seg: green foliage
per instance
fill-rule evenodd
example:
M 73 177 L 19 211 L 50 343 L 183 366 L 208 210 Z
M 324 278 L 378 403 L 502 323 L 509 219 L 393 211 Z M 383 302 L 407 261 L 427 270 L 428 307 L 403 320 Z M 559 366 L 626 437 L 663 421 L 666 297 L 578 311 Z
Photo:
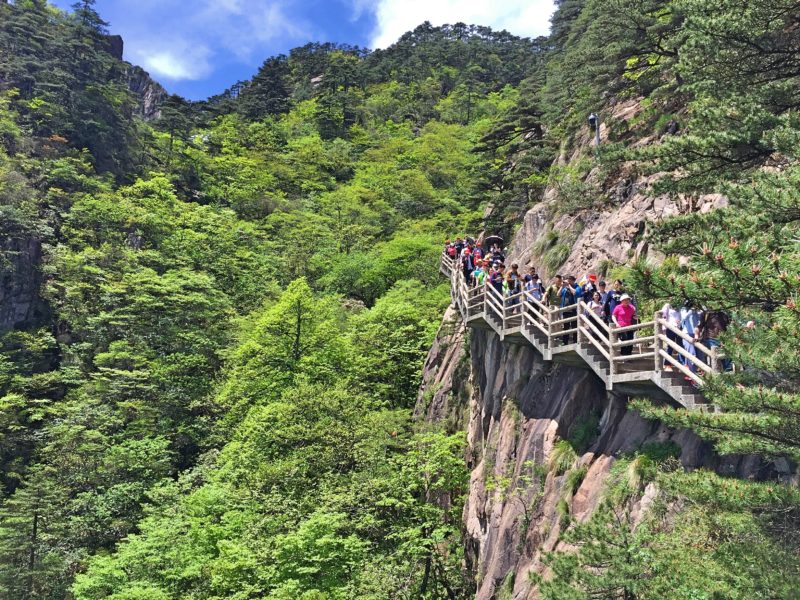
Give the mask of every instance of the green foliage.
M 144 123 L 128 86 L 129 68 L 109 54 L 106 26 L 90 0 L 78 3 L 70 16 L 38 0 L 19 0 L 0 9 L 0 281 L 43 280 L 36 310 L 0 337 L 0 592 L 3 598 L 39 599 L 294 598 L 457 598 L 471 595 L 459 525 L 467 480 L 461 435 L 415 431 L 410 419 L 419 373 L 448 295 L 436 267 L 443 236 L 486 228 L 507 235 L 549 184 L 557 193 L 561 214 L 605 208 L 596 189 L 621 159 L 660 176 L 655 191 L 693 195 L 718 191 L 731 199 L 729 208 L 655 224 L 649 242 L 682 260 L 634 267 L 630 278 L 644 302 L 687 301 L 731 310 L 737 318 L 722 343 L 742 372 L 711 379 L 703 391 L 723 414 L 692 413 L 636 402 L 642 414 L 695 430 L 724 453 L 756 453 L 798 461 L 798 372 L 798 284 L 797 33 L 792 2 L 569 0 L 559 1 L 550 40 L 526 40 L 478 26 L 423 24 L 390 48 L 372 53 L 346 44 L 310 44 L 266 61 L 254 78 L 202 103 L 165 98 L 158 120 Z M 575 464 L 596 439 L 599 415 L 587 415 L 555 445 L 548 466 L 565 484 L 557 509 L 573 552 L 551 554 L 552 577 L 540 582 L 543 597 L 737 598 L 788 597 L 797 589 L 797 490 L 787 485 L 733 481 L 705 472 L 683 474 L 674 444 L 652 444 L 616 461 L 601 507 L 586 523 L 572 523 L 569 502 L 588 472 Z M 527 533 L 543 493 L 546 472 L 527 464 L 515 478 L 503 474 L 486 485 L 499 499 L 523 506 L 520 529 Z M 544 230 L 534 250 L 551 273 L 568 259 L 581 224 L 565 232 Z M 610 135 L 598 167 L 573 149 L 587 139 L 585 117 L 599 111 Z M 642 97 L 642 114 L 629 124 L 607 122 L 604 105 Z M 645 148 L 625 150 L 636 132 L 660 135 L 673 118 L 682 129 Z M 646 488 L 653 502 L 645 515 L 630 516 Z M 497 593 L 512 594 L 512 578 Z M 495 209 L 481 221 L 487 200 Z
M 588 472 L 588 467 L 583 466 L 567 471 L 566 486 L 566 491 L 568 495 L 573 495 L 579 488 Z
M 570 429 L 568 441 L 578 455 L 581 455 L 587 451 L 596 438 L 599 432 L 599 426 L 600 416 L 598 412 L 594 411 L 577 419 Z
M 777 539 L 789 540 L 792 525 L 776 520 L 777 514 L 787 515 L 777 506 L 782 493 L 775 486 L 730 480 L 705 472 L 669 474 L 658 477 L 665 488 L 644 520 L 634 526 L 629 505 L 608 499 L 586 523 L 573 525 L 564 535 L 564 541 L 578 547 L 577 553 L 553 553 L 547 559 L 554 576 L 539 581 L 543 597 L 558 599 L 587 597 L 600 594 L 612 594 L 617 597 L 658 598 L 706 598 L 791 597 L 799 575 L 796 561 Z M 774 507 L 763 512 L 750 512 L 756 497 L 761 497 Z M 685 503 L 687 496 L 690 503 L 677 513 L 663 509 L 678 500 Z
M 588 161 L 580 161 L 564 166 L 555 166 L 550 169 L 549 178 L 549 186 L 556 192 L 555 203 L 558 214 L 573 214 L 585 209 L 600 208 L 604 200 L 600 191 L 596 173 L 590 174 L 590 166 Z
M 562 475 L 571 469 L 578 459 L 578 455 L 572 445 L 568 440 L 560 440 L 554 445 L 549 458 L 549 467 L 558 476 Z
M 542 45 L 478 27 L 424 27 L 393 49 L 373 54 L 347 45 L 311 44 L 267 60 L 253 79 L 201 104 L 164 96 L 156 120 L 144 122 L 127 80 L 140 72 L 110 55 L 105 24 L 91 1 L 80 2 L 69 15 L 36 0 L 0 4 L 0 275 L 4 284 L 28 278 L 28 265 L 42 278 L 41 295 L 29 320 L 0 335 L 0 595 L 23 598 L 321 598 L 460 597 L 469 593 L 458 524 L 466 479 L 461 436 L 413 432 L 409 411 L 416 401 L 419 373 L 449 295 L 438 274 L 438 257 L 444 232 L 478 230 L 484 200 L 478 196 L 485 159 L 472 148 L 516 100 L 518 85 Z

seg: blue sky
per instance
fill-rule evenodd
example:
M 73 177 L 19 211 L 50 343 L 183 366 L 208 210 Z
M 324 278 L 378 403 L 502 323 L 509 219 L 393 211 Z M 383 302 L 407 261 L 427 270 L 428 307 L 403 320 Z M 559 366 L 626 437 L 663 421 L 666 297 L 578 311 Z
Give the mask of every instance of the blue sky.
M 549 18 L 554 9 L 552 0 L 192 0 L 98 0 L 97 7 L 104 19 L 110 22 L 112 32 L 124 36 L 126 60 L 141 66 L 170 91 L 192 99 L 201 99 L 222 91 L 237 81 L 251 77 L 266 58 L 311 41 L 342 42 L 374 48 L 388 47 L 401 35 L 427 19 L 436 25 L 458 21 L 487 25 L 523 36 L 545 35 L 549 28 Z M 53 4 L 67 9 L 75 0 L 55 0 Z

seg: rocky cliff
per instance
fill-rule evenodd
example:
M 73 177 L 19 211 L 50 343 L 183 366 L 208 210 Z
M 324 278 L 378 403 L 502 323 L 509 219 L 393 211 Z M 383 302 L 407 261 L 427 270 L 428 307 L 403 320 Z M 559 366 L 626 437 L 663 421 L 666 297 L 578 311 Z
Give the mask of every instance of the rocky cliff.
M 47 304 L 40 298 L 41 272 L 39 267 L 42 253 L 41 240 L 33 236 L 6 239 L 0 242 L 0 332 L 18 327 L 22 328 L 39 324 L 47 313 Z
M 466 462 L 472 474 L 464 514 L 468 567 L 476 577 L 477 599 L 510 598 L 521 600 L 538 596 L 529 574 L 545 572 L 541 554 L 559 547 L 564 511 L 577 520 L 585 520 L 597 506 L 616 457 L 652 442 L 672 442 L 680 448 L 680 461 L 686 469 L 702 466 L 753 477 L 764 467 L 756 457 L 720 458 L 692 432 L 670 430 L 627 409 L 627 398 L 609 394 L 591 371 L 546 363 L 532 347 L 503 344 L 492 331 L 465 330 L 457 311 L 451 309 L 445 316 L 441 331 L 428 357 L 417 407 L 417 417 L 446 424 L 451 430 L 466 430 L 467 441 Z M 547 188 L 541 202 L 527 212 L 510 248 L 510 261 L 542 267 L 543 237 L 553 231 L 570 234 L 570 250 L 556 268 L 580 275 L 609 262 L 623 263 L 636 254 L 653 253 L 641 239 L 648 220 L 694 210 L 708 210 L 725 202 L 723 197 L 709 197 L 691 204 L 645 195 L 648 179 L 624 168 L 598 183 L 604 197 L 602 205 L 562 214 L 557 189 Z M 568 489 L 567 476 L 547 467 L 557 441 L 572 437 L 588 424 L 594 430 L 578 463 L 587 470 L 577 490 Z M 615 107 L 607 120 L 622 127 L 637 114 L 638 104 L 630 102 Z M 588 135 L 559 157 L 558 164 L 569 164 L 590 153 Z M 650 486 L 632 508 L 634 515 L 645 508 L 653 491 Z M 599 178 L 598 169 L 592 169 L 585 179 Z M 609 131 L 603 127 L 604 141 Z
M 127 75 L 129 88 L 138 100 L 138 114 L 146 120 L 151 120 L 160 117 L 160 107 L 168 95 L 167 91 L 159 84 L 153 80 L 145 70 L 140 67 L 132 65 L 128 65 Z

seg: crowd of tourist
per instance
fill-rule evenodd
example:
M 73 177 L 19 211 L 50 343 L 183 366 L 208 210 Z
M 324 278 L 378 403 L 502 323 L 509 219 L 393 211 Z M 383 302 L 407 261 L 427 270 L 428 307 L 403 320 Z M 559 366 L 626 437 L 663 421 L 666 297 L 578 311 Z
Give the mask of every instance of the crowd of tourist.
M 526 272 L 522 273 L 517 263 L 505 265 L 505 253 L 498 243 L 492 243 L 486 250 L 482 243 L 471 238 L 458 237 L 455 241 L 447 240 L 443 251 L 454 261 L 454 268 L 459 268 L 468 286 L 491 285 L 507 306 L 520 305 L 523 298 L 533 303 L 539 303 L 551 310 L 561 309 L 558 321 L 577 317 L 580 303 L 584 303 L 584 311 L 595 316 L 597 322 L 618 330 L 617 339 L 624 342 L 634 340 L 635 329 L 625 329 L 639 323 L 635 299 L 626 291 L 623 280 L 615 279 L 609 288 L 607 282 L 590 273 L 578 281 L 574 275 L 555 275 L 547 288 L 534 266 L 528 266 Z M 668 340 L 683 349 L 685 353 L 708 363 L 711 359 L 695 345 L 699 341 L 707 348 L 720 347 L 719 337 L 728 327 L 730 320 L 726 313 L 719 311 L 704 311 L 687 303 L 679 309 L 666 302 L 659 313 L 669 326 L 663 325 L 662 329 Z M 670 344 L 666 344 L 666 350 L 673 359 L 693 372 L 697 372 L 696 364 Z M 577 331 L 572 321 L 565 324 L 566 333 L 562 338 L 562 344 L 577 343 Z M 622 356 L 631 356 L 635 344 L 628 344 L 619 349 Z M 665 359 L 664 370 L 673 371 L 672 362 Z M 721 366 L 726 370 L 730 369 L 730 362 L 724 359 Z

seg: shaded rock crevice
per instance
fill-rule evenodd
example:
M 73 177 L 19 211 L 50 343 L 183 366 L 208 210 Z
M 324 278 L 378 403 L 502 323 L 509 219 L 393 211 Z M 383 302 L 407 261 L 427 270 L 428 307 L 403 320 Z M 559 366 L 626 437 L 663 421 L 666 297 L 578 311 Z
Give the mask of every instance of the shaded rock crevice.
M 0 243 L 0 297 L 0 332 L 17 328 L 24 329 L 36 326 L 46 321 L 48 317 L 48 306 L 39 293 L 42 280 L 40 266 L 42 258 L 42 241 L 35 237 L 10 237 Z

